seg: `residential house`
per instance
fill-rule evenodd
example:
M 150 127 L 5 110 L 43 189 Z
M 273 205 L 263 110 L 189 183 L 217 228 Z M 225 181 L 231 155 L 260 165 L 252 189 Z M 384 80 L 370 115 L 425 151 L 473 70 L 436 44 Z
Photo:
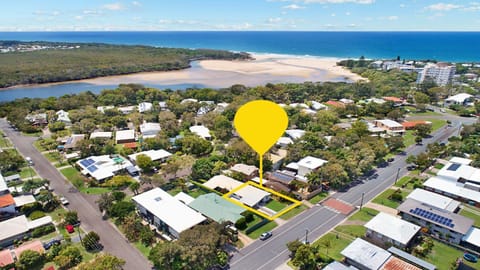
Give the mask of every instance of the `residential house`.
M 81 141 L 85 139 L 85 134 L 73 134 L 69 137 L 61 138 L 56 141 L 58 141 L 62 144 L 58 146 L 59 149 L 68 150 L 76 150 L 77 148 L 77 144 Z
M 327 161 L 322 159 L 310 156 L 306 157 L 301 159 L 300 161 L 291 163 L 286 166 L 288 170 L 289 169 L 294 172 L 296 172 L 296 179 L 305 182 L 307 181 L 306 176 L 310 173 L 317 170 L 326 163 L 327 163 Z
M 24 118 L 27 120 L 34 126 L 44 126 L 48 124 L 47 118 L 47 114 L 45 113 L 38 113 L 34 114 L 29 114 Z
M 141 113 L 143 113 L 151 111 L 153 107 L 153 104 L 149 102 L 143 102 L 138 105 L 138 111 Z
M 116 108 L 113 106 L 98 106 L 97 109 L 99 111 L 102 113 L 105 113 L 106 110 L 110 110 Z
M 298 129 L 289 129 L 284 132 L 293 140 L 297 140 L 304 136 L 306 132 L 304 130 Z
M 188 205 L 194 201 L 195 199 L 186 193 L 182 192 L 178 192 L 175 196 L 172 196 L 179 201 L 186 205 Z
M 189 128 L 190 132 L 191 132 L 206 140 L 211 140 L 212 138 L 212 136 L 210 134 L 210 130 L 206 127 L 202 125 L 195 125 L 197 126 L 192 126 Z
M 0 269 L 15 269 L 15 261 L 11 250 L 10 249 L 0 250 Z
M 219 112 L 217 113 L 221 113 L 225 111 L 225 110 L 229 105 L 229 103 L 221 102 L 222 103 L 218 103 L 214 111 Z
M 388 119 L 385 119 L 381 120 L 374 120 L 373 123 L 376 127 L 381 128 L 388 134 L 393 135 L 403 135 L 404 132 L 405 134 L 405 128 L 399 123 L 395 121 Z
M 8 192 L 0 196 L 0 215 L 8 215 L 15 214 L 16 212 L 15 205 L 15 201 L 13 196 Z
M 448 197 L 432 192 L 419 188 L 417 188 L 410 193 L 406 198 L 409 199 L 413 199 L 422 203 L 430 205 L 436 208 L 448 211 L 454 213 L 456 213 L 460 208 L 461 203 Z
M 122 106 L 124 107 L 119 107 L 118 110 L 124 114 L 129 114 L 135 111 L 136 111 L 136 106 Z
M 339 108 L 345 108 L 345 104 L 341 102 L 330 100 L 326 102 L 326 105 L 328 105 L 332 107 Z
M 285 148 L 289 145 L 294 143 L 292 139 L 288 137 L 281 137 L 277 140 L 276 145 L 277 145 L 281 147 Z
M 387 261 L 391 256 L 391 254 L 385 250 L 370 243 L 360 238 L 356 238 L 353 242 L 349 244 L 346 248 L 341 251 L 341 255 L 345 256 L 345 263 L 349 265 L 353 266 L 361 270 L 379 270 Z
M 442 209 L 438 209 L 430 205 L 411 199 L 406 199 L 397 209 L 404 220 L 409 221 L 429 229 L 429 233 L 453 243 L 459 244 L 463 236 L 467 234 L 474 222 L 473 220 L 451 212 Z
M 172 154 L 165 150 L 161 149 L 159 150 L 150 150 L 137 153 L 129 155 L 129 159 L 134 163 L 136 163 L 136 160 L 137 156 L 141 155 L 145 155 L 151 158 L 152 161 L 165 162 L 166 162 L 169 157 L 173 155 Z
M 245 186 L 231 195 L 230 197 L 250 207 L 255 208 L 259 207 L 260 205 L 269 201 L 270 199 L 270 193 L 263 190 L 250 185 L 245 185 Z M 244 184 L 244 183 L 236 180 L 227 176 L 222 175 L 218 175 L 213 177 L 203 185 L 211 189 L 222 189 L 228 191 L 230 191 Z
M 180 103 L 180 104 L 193 103 L 198 103 L 198 100 L 196 99 L 190 98 L 186 98 L 188 99 L 183 99 Z
M 32 221 L 28 221 L 25 215 L 22 215 L 0 222 L 0 247 L 4 247 L 9 246 L 13 244 L 14 240 L 22 239 L 27 236 L 35 229 L 47 225 L 52 224 L 52 219 L 49 215 Z
M 472 95 L 465 93 L 461 93 L 456 95 L 448 97 L 449 98 L 445 99 L 445 105 L 449 106 L 450 105 L 459 105 L 466 106 L 470 104 L 473 104 L 473 95 Z
M 205 114 L 215 109 L 216 108 L 215 103 L 214 101 L 201 101 L 200 103 L 201 107 L 199 108 L 197 112 L 197 116 L 200 116 Z
M 354 101 L 350 99 L 343 98 L 339 100 L 339 101 L 345 105 L 353 105 L 355 102 Z
M 121 131 L 116 131 L 115 136 L 116 145 L 117 144 L 121 144 L 135 142 L 135 130 L 119 130 Z
M 388 101 L 392 102 L 396 104 L 401 104 L 405 101 L 403 99 L 396 97 L 391 96 L 387 96 L 382 98 L 384 101 Z
M 287 150 L 283 149 L 279 149 L 272 153 L 268 153 L 269 157 L 269 158 L 272 162 L 272 170 L 278 170 L 282 165 L 285 158 L 287 154 Z
M 158 123 L 144 122 L 144 123 L 140 125 L 140 131 L 142 135 L 143 139 L 150 138 L 154 138 L 161 130 L 160 124 Z
M 71 121 L 69 117 L 69 113 L 63 110 L 61 110 L 56 112 L 57 117 L 56 121 L 65 123 L 65 125 L 71 125 Z
M 317 111 L 320 110 L 326 110 L 328 107 L 325 105 L 319 102 L 315 101 L 311 101 L 311 107 L 312 109 Z
M 244 181 L 249 180 L 257 176 L 258 176 L 259 171 L 257 167 L 251 165 L 241 164 L 236 164 L 230 168 L 230 171 L 236 173 L 243 175 L 244 179 Z
M 92 132 L 90 135 L 90 139 L 103 139 L 108 140 L 112 138 L 112 132 Z
M 219 223 L 225 222 L 229 222 L 234 223 L 243 216 L 241 214 L 246 210 L 241 207 L 234 204 L 220 196 L 214 193 L 209 193 L 207 194 L 201 195 L 194 200 L 188 204 L 189 206 L 202 214 L 210 219 L 215 221 Z
M 168 108 L 167 102 L 163 101 L 160 101 L 159 103 L 159 107 L 161 111 L 167 110 Z
M 206 221 L 206 218 L 196 211 L 181 202 L 166 192 L 159 188 L 156 188 L 133 197 L 132 200 L 136 205 L 141 215 L 160 232 L 164 232 L 176 238 L 179 238 L 180 233 Z
M 414 129 L 419 125 L 431 125 L 432 123 L 432 122 L 420 120 L 416 120 L 418 121 L 405 121 L 401 123 L 405 130 L 409 130 Z
M 122 171 L 128 167 L 133 165 L 130 161 L 120 156 L 115 156 L 104 155 L 100 156 L 91 156 L 87 158 L 82 159 L 76 162 L 77 166 L 81 169 L 81 173 L 86 176 L 89 176 L 100 182 L 102 182 L 114 176 L 118 172 Z
M 413 241 L 420 231 L 421 227 L 406 221 L 402 220 L 401 218 L 381 212 L 364 225 L 367 229 L 366 233 L 366 237 L 370 238 L 375 242 L 381 244 L 388 243 L 403 249 L 409 247 Z
M 397 248 L 392 246 L 387 251 L 391 253 L 392 255 L 405 261 L 421 269 L 426 270 L 436 270 L 436 266 L 432 264 L 418 258 L 408 253 Z M 390 270 L 394 270 L 398 269 L 399 270 L 404 269 L 406 268 L 390 268 Z

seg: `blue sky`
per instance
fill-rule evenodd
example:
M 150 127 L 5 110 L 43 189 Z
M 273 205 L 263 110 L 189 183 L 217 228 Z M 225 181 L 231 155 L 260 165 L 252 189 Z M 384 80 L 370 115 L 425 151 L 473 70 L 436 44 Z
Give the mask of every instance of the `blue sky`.
M 480 1 L 396 0 L 189 0 L 164 0 L 112 1 L 90 0 L 69 1 L 65 0 L 17 0 L 4 4 L 0 10 L 0 31 L 67 31 L 140 30 L 318 30 L 323 31 L 398 30 L 429 30 L 480 31 Z

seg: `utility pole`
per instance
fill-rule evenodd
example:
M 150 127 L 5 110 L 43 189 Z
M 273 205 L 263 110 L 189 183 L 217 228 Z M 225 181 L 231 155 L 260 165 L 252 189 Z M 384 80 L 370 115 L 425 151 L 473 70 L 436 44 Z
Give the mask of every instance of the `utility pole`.
M 362 192 L 361 200 L 360 207 L 360 211 L 362 209 L 364 198 L 364 192 Z
M 395 180 L 395 185 L 397 182 L 399 177 L 399 173 L 401 168 L 398 168 Z

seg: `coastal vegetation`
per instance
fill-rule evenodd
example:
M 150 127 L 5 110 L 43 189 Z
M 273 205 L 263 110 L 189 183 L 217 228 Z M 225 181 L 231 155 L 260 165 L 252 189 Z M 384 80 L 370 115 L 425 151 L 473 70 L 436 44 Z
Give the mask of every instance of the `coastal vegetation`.
M 167 71 L 183 69 L 190 67 L 190 62 L 195 60 L 212 59 L 224 59 L 229 60 L 249 58 L 248 54 L 231 52 L 218 50 L 200 49 L 159 48 L 147 46 L 134 46 L 87 43 L 64 43 L 0 41 L 0 46 L 12 46 L 20 44 L 26 46 L 48 46 L 52 49 L 35 50 L 31 51 L 0 53 L 0 88 L 26 84 L 36 84 L 69 81 L 99 77 L 153 71 Z M 59 44 L 70 49 L 58 49 Z

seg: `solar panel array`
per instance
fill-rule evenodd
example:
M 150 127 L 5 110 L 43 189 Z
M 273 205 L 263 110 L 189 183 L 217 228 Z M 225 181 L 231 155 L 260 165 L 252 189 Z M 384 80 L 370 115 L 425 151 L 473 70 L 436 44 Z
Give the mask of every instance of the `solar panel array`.
M 97 170 L 98 169 L 95 165 L 91 165 L 91 166 L 87 168 L 90 172 L 93 172 Z
M 87 167 L 95 163 L 95 161 L 89 158 L 87 159 L 81 160 L 80 163 L 82 166 Z
M 423 217 L 436 223 L 442 224 L 443 225 L 447 227 L 453 228 L 454 224 L 452 223 L 452 219 L 445 217 L 417 207 L 417 208 L 414 209 L 410 209 L 410 213 Z

